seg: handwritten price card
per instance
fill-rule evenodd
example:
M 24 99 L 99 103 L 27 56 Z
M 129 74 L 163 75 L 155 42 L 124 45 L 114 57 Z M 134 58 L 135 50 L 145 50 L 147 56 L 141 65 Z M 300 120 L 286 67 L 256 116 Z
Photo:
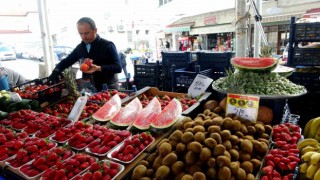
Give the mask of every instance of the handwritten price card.
M 259 97 L 257 96 L 252 96 L 236 94 L 230 94 L 230 92 L 227 96 L 227 102 L 226 113 L 229 114 L 234 114 L 244 119 L 249 120 L 253 122 L 257 122 L 256 121 L 258 113 L 259 103 Z
M 188 89 L 188 95 L 194 98 L 200 95 L 205 92 L 209 85 L 212 83 L 213 79 L 210 78 L 206 76 L 199 74 L 195 77 L 195 78 L 192 83 Z

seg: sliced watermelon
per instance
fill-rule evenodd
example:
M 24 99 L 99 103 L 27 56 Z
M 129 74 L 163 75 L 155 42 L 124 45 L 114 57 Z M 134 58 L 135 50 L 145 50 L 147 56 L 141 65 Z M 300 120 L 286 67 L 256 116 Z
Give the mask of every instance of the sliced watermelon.
M 119 111 L 110 121 L 110 122 L 114 128 L 115 127 L 119 129 L 123 129 L 123 128 L 127 127 L 133 123 L 135 119 L 137 119 L 142 109 L 142 105 L 139 99 L 137 97 L 134 99 L 128 104 Z
M 231 58 L 231 63 L 236 69 L 244 71 L 262 71 L 269 72 L 273 70 L 277 67 L 278 63 L 278 59 L 274 58 L 259 58 L 241 57 Z
M 152 132 L 159 133 L 165 131 L 175 123 L 179 116 L 180 118 L 182 111 L 181 103 L 175 98 L 170 101 L 170 102 L 162 111 L 152 122 L 150 126 Z
M 92 115 L 93 118 L 98 121 L 108 121 L 114 117 L 119 111 L 121 107 L 121 100 L 118 94 L 116 94 L 110 98 L 109 101 L 108 101 Z
M 151 123 L 161 112 L 161 105 L 157 98 L 155 96 L 150 102 L 140 113 L 138 118 L 133 122 L 133 127 L 132 125 L 133 130 L 136 129 L 140 131 L 144 131 L 149 129 Z

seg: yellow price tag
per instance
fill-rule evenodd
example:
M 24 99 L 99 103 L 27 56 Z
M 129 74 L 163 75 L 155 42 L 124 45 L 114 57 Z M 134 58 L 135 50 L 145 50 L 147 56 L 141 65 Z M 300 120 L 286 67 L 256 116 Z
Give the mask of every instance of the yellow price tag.
M 226 113 L 229 114 L 234 114 L 244 119 L 249 120 L 253 122 L 256 122 L 258 113 L 259 103 L 260 98 L 258 96 L 246 95 L 236 94 L 232 94 L 228 93 L 227 98 Z

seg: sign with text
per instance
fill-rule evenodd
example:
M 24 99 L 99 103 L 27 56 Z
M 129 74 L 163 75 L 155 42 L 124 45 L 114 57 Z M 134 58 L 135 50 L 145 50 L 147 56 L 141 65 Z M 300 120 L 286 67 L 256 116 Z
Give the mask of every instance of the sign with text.
M 210 78 L 206 76 L 199 74 L 198 74 L 188 89 L 188 95 L 194 98 L 200 95 L 205 92 L 209 85 L 212 83 L 213 79 Z
M 229 114 L 234 114 L 244 119 L 249 120 L 253 122 L 256 122 L 258 113 L 259 103 L 260 98 L 258 96 L 246 95 L 236 94 L 232 94 L 228 93 L 227 98 L 227 102 L 226 113 Z
M 87 102 L 87 96 L 82 96 L 78 98 L 68 117 L 69 120 L 72 120 L 72 123 L 77 122 L 79 118 Z
M 212 25 L 217 24 L 217 20 L 216 16 L 211 16 L 209 17 L 205 17 L 204 20 L 204 24 L 207 25 Z

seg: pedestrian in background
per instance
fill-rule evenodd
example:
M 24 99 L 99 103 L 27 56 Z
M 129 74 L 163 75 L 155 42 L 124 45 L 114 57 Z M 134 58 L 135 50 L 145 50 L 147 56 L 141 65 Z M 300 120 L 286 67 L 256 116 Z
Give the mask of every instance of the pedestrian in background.
M 121 51 L 119 54 L 120 62 L 126 78 L 128 78 L 128 75 L 126 67 L 127 65 L 126 58 L 127 54 L 132 50 L 129 48 L 128 47 L 125 51 Z

